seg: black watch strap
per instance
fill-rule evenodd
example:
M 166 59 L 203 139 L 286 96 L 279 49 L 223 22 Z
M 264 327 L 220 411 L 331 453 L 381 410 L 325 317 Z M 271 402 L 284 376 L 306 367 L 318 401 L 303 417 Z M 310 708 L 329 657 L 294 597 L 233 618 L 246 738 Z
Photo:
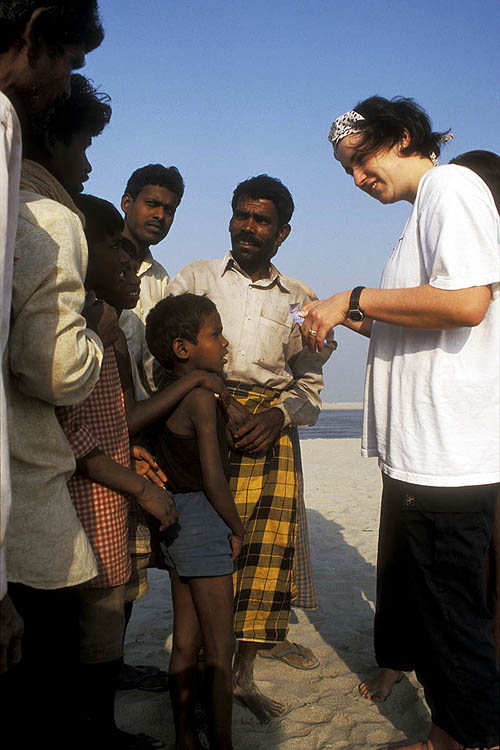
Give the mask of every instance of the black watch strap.
M 366 288 L 363 286 L 356 286 L 352 291 L 350 296 L 349 305 L 349 309 L 347 315 L 350 320 L 355 321 L 362 321 L 364 318 L 364 314 L 359 305 L 361 292 Z

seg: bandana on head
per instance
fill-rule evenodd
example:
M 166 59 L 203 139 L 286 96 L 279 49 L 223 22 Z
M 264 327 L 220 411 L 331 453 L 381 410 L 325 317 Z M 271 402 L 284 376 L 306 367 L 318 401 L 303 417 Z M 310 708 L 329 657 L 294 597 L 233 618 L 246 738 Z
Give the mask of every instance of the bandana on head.
M 357 127 L 357 123 L 365 119 L 361 114 L 353 110 L 350 110 L 339 117 L 333 122 L 329 132 L 328 139 L 332 144 L 335 156 L 337 156 L 338 143 L 347 136 L 356 133 L 362 132 L 361 128 Z

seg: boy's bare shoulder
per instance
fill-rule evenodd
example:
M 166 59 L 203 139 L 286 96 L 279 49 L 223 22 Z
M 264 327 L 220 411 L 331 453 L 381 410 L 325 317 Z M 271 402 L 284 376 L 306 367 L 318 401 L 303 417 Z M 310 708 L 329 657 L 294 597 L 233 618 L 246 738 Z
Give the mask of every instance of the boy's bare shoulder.
M 202 410 L 207 411 L 213 411 L 216 405 L 216 397 L 212 392 L 202 387 L 195 387 L 183 398 L 183 403 L 188 411 L 195 412 Z

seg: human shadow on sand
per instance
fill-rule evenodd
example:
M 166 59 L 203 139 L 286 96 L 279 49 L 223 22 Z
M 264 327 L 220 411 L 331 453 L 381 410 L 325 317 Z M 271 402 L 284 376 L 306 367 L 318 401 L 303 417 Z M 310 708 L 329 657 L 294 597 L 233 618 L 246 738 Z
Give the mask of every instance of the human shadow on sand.
M 317 591 L 322 592 L 318 610 L 307 612 L 307 617 L 325 641 L 346 665 L 358 683 L 374 675 L 377 670 L 373 646 L 373 623 L 376 592 L 376 568 L 360 554 L 357 548 L 346 541 L 342 526 L 313 509 L 308 509 L 307 514 L 313 572 Z M 374 703 L 379 712 L 398 730 L 414 742 L 423 737 L 429 721 L 428 712 L 415 686 L 405 678 L 394 689 L 390 698 L 385 703 Z M 414 737 L 416 719 L 421 728 L 419 736 Z M 373 529 L 367 527 L 366 532 L 373 534 Z

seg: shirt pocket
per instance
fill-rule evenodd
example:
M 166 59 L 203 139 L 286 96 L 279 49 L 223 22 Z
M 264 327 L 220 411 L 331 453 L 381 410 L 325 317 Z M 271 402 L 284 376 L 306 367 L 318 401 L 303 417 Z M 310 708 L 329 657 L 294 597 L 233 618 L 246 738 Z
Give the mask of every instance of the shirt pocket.
M 274 373 L 281 373 L 285 372 L 288 355 L 288 347 L 292 329 L 295 324 L 291 315 L 290 316 L 288 303 L 286 309 L 262 309 L 258 327 L 254 362 L 261 367 Z

